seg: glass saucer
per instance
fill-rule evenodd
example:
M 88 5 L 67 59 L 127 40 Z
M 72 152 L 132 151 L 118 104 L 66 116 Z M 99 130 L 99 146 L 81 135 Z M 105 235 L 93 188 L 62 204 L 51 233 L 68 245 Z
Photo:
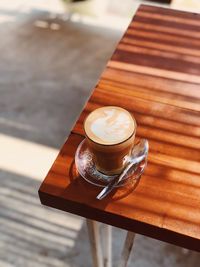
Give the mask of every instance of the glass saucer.
M 77 170 L 82 177 L 88 182 L 92 184 L 97 186 L 104 187 L 118 175 L 106 175 L 98 171 L 93 160 L 93 156 L 89 149 L 87 145 L 86 139 L 84 139 L 79 145 L 76 152 L 75 157 L 75 163 Z M 147 163 L 147 157 L 146 159 L 135 165 L 129 170 L 122 180 L 116 187 L 124 186 L 126 184 L 132 181 L 132 182 L 138 180 L 141 176 L 144 171 L 145 168 Z M 130 159 L 131 161 L 131 155 L 130 157 L 129 161 Z

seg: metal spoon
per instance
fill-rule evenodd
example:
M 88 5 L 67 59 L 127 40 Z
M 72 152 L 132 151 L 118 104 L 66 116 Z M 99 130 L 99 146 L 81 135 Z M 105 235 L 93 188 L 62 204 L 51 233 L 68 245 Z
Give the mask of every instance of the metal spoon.
M 132 152 L 131 159 L 128 164 L 125 168 L 120 175 L 115 178 L 98 194 L 96 198 L 99 200 L 100 200 L 107 196 L 114 188 L 124 177 L 129 170 L 134 166 L 135 166 L 143 160 L 144 160 L 148 153 L 149 147 L 148 142 L 146 139 L 142 139 L 139 143 L 135 145 Z

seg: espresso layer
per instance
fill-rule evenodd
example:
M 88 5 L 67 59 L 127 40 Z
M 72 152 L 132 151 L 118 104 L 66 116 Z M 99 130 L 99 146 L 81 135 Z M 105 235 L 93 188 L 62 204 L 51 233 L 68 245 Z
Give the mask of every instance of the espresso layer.
M 91 140 L 99 144 L 107 145 L 111 145 L 120 143 L 126 140 L 134 133 L 136 125 L 134 120 L 130 113 L 124 109 L 119 107 L 111 106 L 108 106 L 97 109 L 90 113 L 85 122 L 84 126 L 86 134 Z

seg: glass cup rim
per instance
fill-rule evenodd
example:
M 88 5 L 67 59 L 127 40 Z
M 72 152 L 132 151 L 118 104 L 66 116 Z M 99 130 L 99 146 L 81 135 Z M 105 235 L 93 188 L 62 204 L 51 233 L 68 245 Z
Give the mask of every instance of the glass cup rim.
M 131 113 L 127 110 L 123 108 L 121 108 L 127 111 L 131 116 L 134 122 L 134 130 L 129 137 L 128 137 L 124 140 L 120 142 L 112 144 L 105 144 L 99 143 L 91 139 L 87 134 L 85 128 L 85 123 L 88 117 L 91 113 L 92 112 L 96 110 L 91 111 L 86 117 L 84 120 L 83 127 L 84 125 L 83 129 L 84 127 L 84 133 L 85 137 L 95 144 L 101 146 L 107 146 L 105 147 L 111 146 L 115 146 L 120 145 L 124 143 L 130 139 L 133 137 L 131 136 L 134 136 L 136 132 L 137 124 L 135 119 Z

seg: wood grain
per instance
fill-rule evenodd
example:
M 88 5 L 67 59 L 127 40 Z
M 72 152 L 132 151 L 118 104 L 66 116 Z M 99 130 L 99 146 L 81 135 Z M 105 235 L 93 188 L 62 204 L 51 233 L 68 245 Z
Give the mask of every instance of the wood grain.
M 73 128 L 70 136 L 63 147 L 39 190 L 40 199 L 43 204 L 77 214 L 90 219 L 96 220 L 191 249 L 200 251 L 200 98 L 200 15 L 155 7 L 142 5 L 139 9 L 108 64 L 83 111 Z M 94 199 L 100 189 L 86 183 L 76 172 L 74 166 L 74 155 L 78 145 L 84 137 L 83 122 L 86 116 L 93 110 L 104 105 L 115 105 L 120 106 L 130 111 L 137 120 L 137 138 L 148 138 L 150 145 L 149 161 L 145 173 L 136 189 L 125 197 L 117 197 L 121 190 L 100 202 Z

